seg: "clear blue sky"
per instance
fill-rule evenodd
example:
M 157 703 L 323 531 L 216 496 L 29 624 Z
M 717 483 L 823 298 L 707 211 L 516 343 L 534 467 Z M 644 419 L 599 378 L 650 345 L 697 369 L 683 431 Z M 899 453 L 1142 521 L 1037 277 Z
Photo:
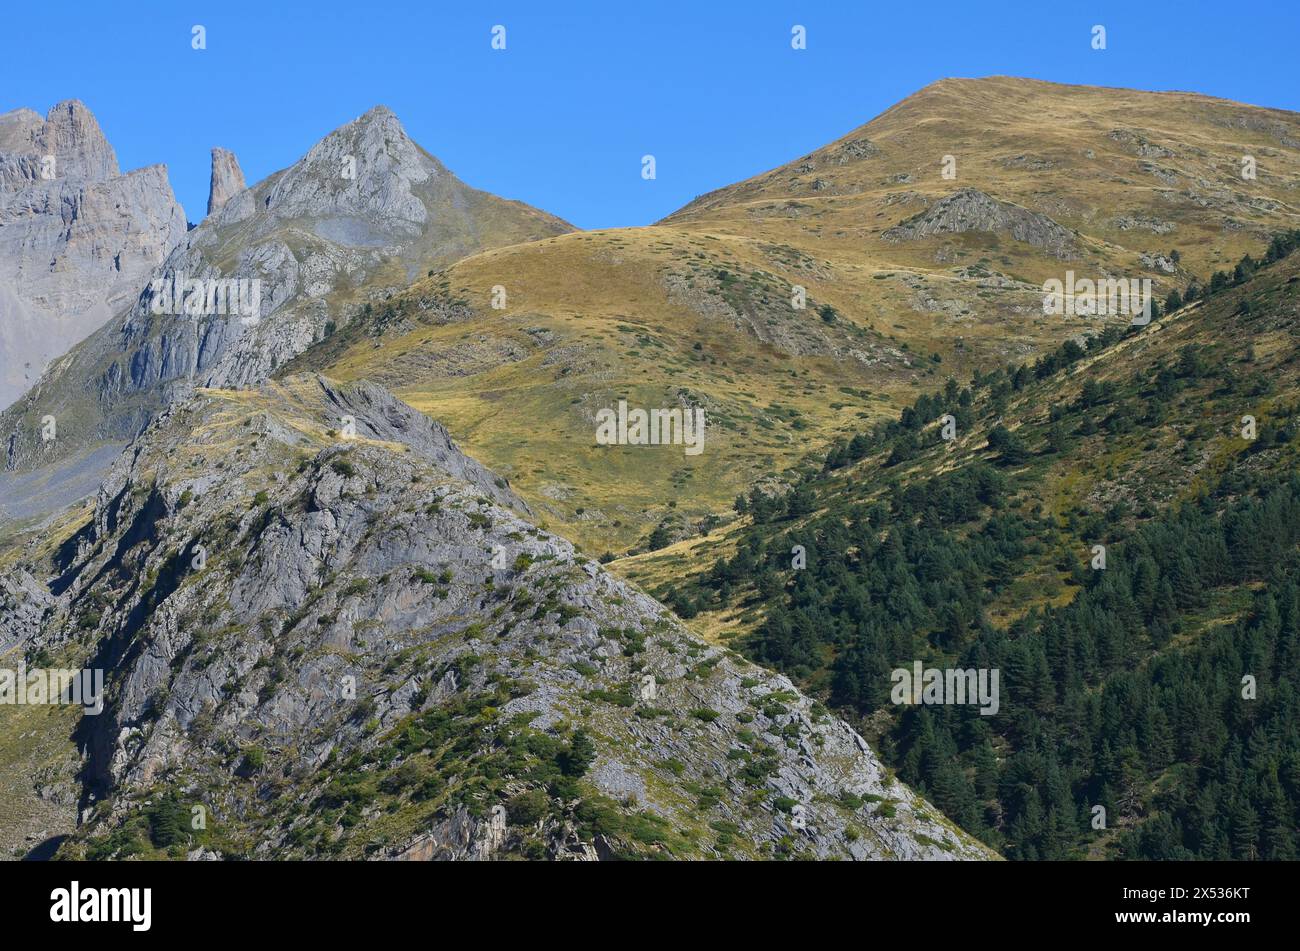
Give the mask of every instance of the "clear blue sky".
M 880 2 L 565 2 L 494 3 L 362 0 L 81 3 L 45 1 L 6 8 L 4 54 L 0 58 L 0 112 L 26 105 L 43 113 L 60 98 L 81 98 L 97 114 L 125 169 L 163 162 L 190 220 L 200 220 L 206 207 L 211 146 L 234 149 L 250 183 L 294 162 L 325 134 L 381 102 L 394 109 L 414 138 L 471 185 L 529 202 L 587 228 L 647 224 L 706 191 L 779 165 L 848 132 L 922 86 L 945 76 L 1017 75 L 1070 83 L 1195 91 L 1257 104 L 1300 110 L 1295 47 L 1300 31 L 1298 0 L 1242 3 L 1039 0 L 1001 4 L 931 0 Z M 808 28 L 808 50 L 790 49 L 792 24 Z M 1093 24 L 1108 28 L 1108 50 L 1089 48 Z M 642 181 L 639 159 L 656 155 L 658 180 Z M 507 27 L 506 52 L 489 48 L 493 24 Z M 207 27 L 207 51 L 191 50 L 193 24 Z

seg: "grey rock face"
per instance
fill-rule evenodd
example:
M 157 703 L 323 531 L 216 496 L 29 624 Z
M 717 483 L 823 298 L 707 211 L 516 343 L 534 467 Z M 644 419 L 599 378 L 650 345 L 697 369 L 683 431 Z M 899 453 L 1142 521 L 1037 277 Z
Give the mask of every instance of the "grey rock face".
M 107 141 L 92 113 L 80 101 L 73 100 L 56 104 L 47 115 L 45 124 L 37 138 L 37 151 L 42 154 L 55 156 L 59 164 L 58 174 L 70 178 L 81 178 L 93 181 L 107 180 L 120 174 L 115 153 Z
M 88 846 L 157 796 L 203 803 L 227 842 L 246 842 L 239 856 L 486 859 L 521 855 L 580 861 L 614 855 L 761 858 L 781 854 L 828 858 L 986 858 L 990 855 L 885 772 L 862 738 L 779 677 L 691 636 L 661 605 L 523 518 L 510 493 L 434 429 L 413 425 L 418 415 L 375 387 L 340 387 L 319 378 L 294 377 L 237 395 L 204 393 L 163 413 L 120 460 L 100 491 L 93 520 L 56 560 L 58 604 L 43 611 L 32 646 L 98 651 L 89 663 L 107 667 L 108 708 L 85 727 L 90 801 L 107 799 L 77 838 Z M 600 834 L 582 833 L 575 800 L 552 796 L 530 776 L 519 733 L 527 723 L 533 750 L 561 741 L 581 724 L 596 746 L 582 785 L 567 792 L 608 810 Z M 510 822 L 501 808 L 526 789 L 543 799 L 545 814 Z M 340 826 L 339 796 L 360 782 L 383 800 L 357 806 Z M 672 831 L 662 844 L 625 837 L 629 822 Z M 356 436 L 330 435 L 339 408 L 355 416 Z M 442 723 L 454 750 L 427 733 Z
M 44 121 L 38 113 L 31 109 L 21 108 L 0 115 L 0 154 L 11 155 L 16 152 L 20 155 L 31 155 L 37 152 L 37 143 L 44 127 Z M 4 183 L 5 167 L 0 165 L 0 184 Z M 11 173 L 16 174 L 17 164 L 15 161 L 11 168 Z
M 67 178 L 88 181 L 104 181 L 120 174 L 115 153 L 107 141 L 93 114 L 78 100 L 68 100 L 52 107 L 44 121 L 31 109 L 21 109 L 0 115 L 0 183 L 0 187 L 15 186 L 39 179 Z
M 115 156 L 93 116 L 80 102 L 72 101 L 55 105 L 44 122 L 30 109 L 0 115 L 0 407 L 9 405 L 37 380 L 49 362 L 86 337 L 133 300 L 147 275 L 158 266 L 185 233 L 185 217 L 171 190 L 165 166 L 151 166 L 121 176 Z
M 211 168 L 210 193 L 206 214 L 211 215 L 221 209 L 231 198 L 246 188 L 244 177 L 234 152 L 216 146 L 211 153 Z
M 429 219 L 430 210 L 416 193 L 419 186 L 448 173 L 441 163 L 423 151 L 409 137 L 395 115 L 385 107 L 378 106 L 316 144 L 301 161 L 278 177 L 266 195 L 265 208 L 278 219 L 307 219 L 346 222 L 351 219 L 357 229 L 351 238 L 364 246 L 381 240 L 382 226 L 414 236 Z M 343 238 L 344 231 L 337 231 L 336 240 Z
M 25 570 L 18 568 L 0 573 L 0 657 L 16 645 L 30 642 L 36 636 L 48 610 L 54 606 L 54 600 L 45 587 L 38 582 Z
M 938 201 L 917 216 L 885 231 L 882 236 L 888 242 L 897 243 L 946 234 L 959 234 L 974 231 L 1004 233 L 1016 240 L 1030 244 L 1061 258 L 1068 258 L 1074 254 L 1074 236 L 1070 231 L 1044 215 L 994 198 L 974 188 L 964 188 Z
M 474 460 L 461 453 L 442 424 L 426 416 L 399 400 L 382 387 L 364 380 L 351 384 L 337 384 L 318 375 L 313 378 L 320 392 L 321 416 L 326 419 L 351 419 L 359 436 L 406 445 L 450 476 L 472 486 L 497 503 L 527 514 L 531 511 L 525 502 L 508 489 L 505 481 Z

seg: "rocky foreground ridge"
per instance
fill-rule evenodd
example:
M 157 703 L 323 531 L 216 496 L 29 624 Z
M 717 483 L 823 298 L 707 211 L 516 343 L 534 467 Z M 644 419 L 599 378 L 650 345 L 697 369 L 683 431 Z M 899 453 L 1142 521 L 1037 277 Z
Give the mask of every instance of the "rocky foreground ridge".
M 535 525 L 506 483 L 457 451 L 442 428 L 373 385 L 340 386 L 318 376 L 300 376 L 242 392 L 206 390 L 163 414 L 118 462 L 100 492 L 91 518 L 54 557 L 51 603 L 32 605 L 41 620 L 24 628 L 27 653 L 109 670 L 106 712 L 82 719 L 82 821 L 61 854 L 100 858 L 163 853 L 193 857 L 550 858 L 668 857 L 981 858 L 990 855 L 887 773 L 858 734 L 777 676 L 691 636 L 664 607 Z M 11 570 L 6 593 L 25 590 Z M 192 830 L 197 808 L 207 826 Z

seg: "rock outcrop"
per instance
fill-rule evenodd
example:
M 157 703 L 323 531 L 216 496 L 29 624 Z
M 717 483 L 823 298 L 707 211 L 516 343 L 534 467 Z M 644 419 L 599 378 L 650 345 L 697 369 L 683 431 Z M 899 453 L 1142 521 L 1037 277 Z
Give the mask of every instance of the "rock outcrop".
M 0 115 L 0 407 L 8 406 L 33 384 L 49 363 L 124 309 L 136 296 L 149 273 L 160 264 L 186 233 L 185 217 L 171 190 L 165 166 L 154 166 L 119 175 L 117 159 L 89 109 L 74 100 L 53 107 L 45 121 L 29 109 Z
M 32 642 L 37 635 L 48 611 L 54 606 L 54 599 L 45 587 L 38 582 L 25 570 L 18 568 L 0 572 L 0 656 L 16 645 Z
M 206 212 L 209 216 L 220 210 L 232 197 L 246 188 L 243 172 L 234 153 L 224 148 L 216 147 L 211 151 L 211 166 L 210 193 Z
M 975 188 L 964 188 L 938 201 L 916 216 L 884 232 L 882 236 L 888 242 L 897 243 L 941 235 L 974 232 L 1002 233 L 1061 258 L 1071 257 L 1075 253 L 1073 233 L 1044 215 L 1016 205 L 998 200 Z

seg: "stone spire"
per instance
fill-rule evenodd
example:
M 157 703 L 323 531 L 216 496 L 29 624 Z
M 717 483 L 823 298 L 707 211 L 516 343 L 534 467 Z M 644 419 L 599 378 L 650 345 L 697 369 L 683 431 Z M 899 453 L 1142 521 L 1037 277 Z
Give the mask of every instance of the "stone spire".
M 211 150 L 211 169 L 210 194 L 206 214 L 211 215 L 220 210 L 229 199 L 246 188 L 245 179 L 235 154 L 227 149 L 218 147 Z

